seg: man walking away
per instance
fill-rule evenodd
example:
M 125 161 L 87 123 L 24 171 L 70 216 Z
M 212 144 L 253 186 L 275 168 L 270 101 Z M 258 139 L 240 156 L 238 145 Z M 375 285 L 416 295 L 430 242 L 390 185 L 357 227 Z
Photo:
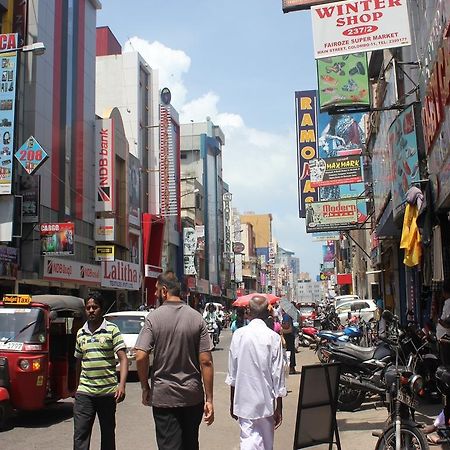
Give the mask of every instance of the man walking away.
M 118 327 L 103 318 L 104 308 L 103 298 L 96 294 L 91 294 L 86 301 L 85 306 L 88 320 L 77 332 L 75 352 L 78 387 L 76 394 L 73 412 L 74 422 L 74 450 L 89 450 L 92 428 L 96 415 L 98 415 L 101 433 L 101 450 L 115 450 L 115 422 L 116 404 L 124 400 L 125 396 L 125 387 L 128 370 L 128 362 L 126 354 L 126 348 Z M 118 386 L 117 384 L 115 354 L 116 352 L 120 363 L 120 381 Z
M 148 315 L 135 346 L 138 374 L 142 389 L 142 404 L 153 406 L 153 414 L 156 430 L 156 438 L 159 450 L 199 450 L 198 438 L 199 426 L 203 417 L 208 426 L 214 422 L 213 395 L 213 364 L 211 352 L 212 347 L 204 320 L 200 314 L 180 300 L 180 284 L 172 270 L 158 276 L 156 287 L 156 294 L 161 304 L 153 313 Z M 149 352 L 154 350 L 153 368 L 151 376 L 151 389 L 148 382 Z
M 254 295 L 250 301 L 250 321 L 249 325 L 236 330 L 233 335 L 229 352 L 228 374 L 225 382 L 230 385 L 230 413 L 233 418 L 238 420 L 241 429 L 240 436 L 240 450 L 273 450 L 274 430 L 282 423 L 282 397 L 286 395 L 284 372 L 284 365 L 281 339 L 279 335 L 267 327 L 264 321 L 268 312 L 268 303 L 266 297 L 259 295 Z

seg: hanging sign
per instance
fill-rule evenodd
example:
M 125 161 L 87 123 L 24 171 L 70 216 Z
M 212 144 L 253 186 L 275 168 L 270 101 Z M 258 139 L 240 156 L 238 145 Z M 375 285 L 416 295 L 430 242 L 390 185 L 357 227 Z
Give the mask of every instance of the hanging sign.
M 358 211 L 356 199 L 345 199 L 345 200 L 322 202 L 316 202 L 308 204 L 306 214 L 306 229 L 307 233 L 332 230 L 344 230 L 357 228 L 358 224 Z
M 48 155 L 43 148 L 36 139 L 31 135 L 24 144 L 19 148 L 15 154 L 16 158 L 28 174 L 31 175 L 48 159 Z
M 310 161 L 310 172 L 311 186 L 314 187 L 333 186 L 337 185 L 364 182 L 363 177 L 361 160 L 361 156 L 357 155 L 353 155 L 347 156 L 333 158 L 319 159 L 314 159 Z

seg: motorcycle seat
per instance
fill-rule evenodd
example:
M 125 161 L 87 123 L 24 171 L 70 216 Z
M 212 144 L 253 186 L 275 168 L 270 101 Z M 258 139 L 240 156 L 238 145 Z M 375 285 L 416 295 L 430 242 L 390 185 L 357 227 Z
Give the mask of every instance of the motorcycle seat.
M 335 337 L 340 337 L 345 335 L 346 334 L 342 331 L 336 331 L 326 330 L 322 330 L 317 334 L 323 337 L 328 337 L 326 336 Z
M 346 343 L 343 345 L 337 345 L 332 347 L 332 352 L 342 353 L 347 355 L 352 356 L 362 361 L 365 361 L 373 358 L 377 347 L 361 347 L 350 343 Z

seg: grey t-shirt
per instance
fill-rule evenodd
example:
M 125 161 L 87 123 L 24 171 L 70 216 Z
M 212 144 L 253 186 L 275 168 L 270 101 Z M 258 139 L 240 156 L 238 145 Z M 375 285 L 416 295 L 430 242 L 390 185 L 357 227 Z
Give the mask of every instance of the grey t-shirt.
M 164 408 L 182 407 L 196 405 L 204 401 L 204 395 L 199 362 L 199 353 L 213 350 L 205 322 L 200 314 L 189 306 L 182 302 L 170 302 L 166 302 L 148 315 L 134 348 L 149 352 L 154 351 L 153 368 L 151 378 L 151 405 Z

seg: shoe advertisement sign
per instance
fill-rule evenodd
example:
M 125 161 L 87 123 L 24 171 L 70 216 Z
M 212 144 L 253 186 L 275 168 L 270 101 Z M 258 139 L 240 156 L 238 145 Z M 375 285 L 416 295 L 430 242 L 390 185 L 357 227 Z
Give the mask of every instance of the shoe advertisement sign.
M 363 182 L 362 166 L 360 153 L 355 155 L 354 155 L 323 159 L 315 159 L 310 161 L 310 172 L 311 186 L 315 187 L 334 186 L 338 185 Z
M 316 59 L 359 52 L 363 52 L 410 45 L 411 39 L 407 5 L 407 0 L 392 0 L 364 1 L 356 0 L 354 1 L 344 1 L 311 7 L 311 12 L 313 32 L 314 52 Z
M 357 107 L 366 108 L 370 106 L 370 93 L 367 60 L 366 53 L 361 52 L 346 55 L 324 58 L 317 61 L 317 68 L 319 92 L 319 103 L 320 111 L 326 111 L 348 107 L 354 108 Z
M 416 121 L 414 107 L 410 106 L 400 114 L 392 124 L 388 132 L 388 143 L 392 157 L 392 168 L 393 172 L 392 181 L 392 198 L 393 202 L 394 216 L 401 212 L 404 206 L 406 199 L 406 193 L 413 183 L 420 180 L 416 126 Z

